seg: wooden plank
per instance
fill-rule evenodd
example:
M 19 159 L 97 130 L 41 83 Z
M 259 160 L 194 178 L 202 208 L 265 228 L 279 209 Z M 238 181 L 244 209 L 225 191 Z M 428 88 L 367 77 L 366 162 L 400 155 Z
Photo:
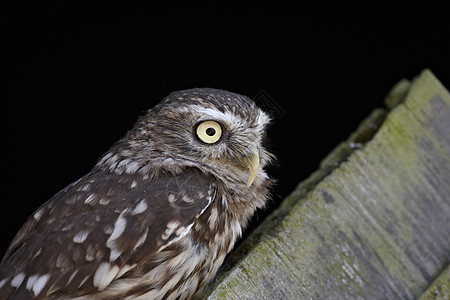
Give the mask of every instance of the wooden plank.
M 230 255 L 222 271 L 203 297 L 210 299 L 413 299 L 419 297 L 432 283 L 450 260 L 450 95 L 429 70 L 425 70 L 410 84 L 404 81 L 390 94 L 392 110 L 386 114 L 384 110 L 376 110 L 347 141 L 340 145 L 322 164 L 320 169 L 299 185 L 277 210 Z

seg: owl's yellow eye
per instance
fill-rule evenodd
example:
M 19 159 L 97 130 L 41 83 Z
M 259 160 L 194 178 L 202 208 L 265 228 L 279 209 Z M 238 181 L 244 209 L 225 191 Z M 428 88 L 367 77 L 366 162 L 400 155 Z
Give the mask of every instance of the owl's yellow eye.
M 199 123 L 196 129 L 196 134 L 199 139 L 203 142 L 209 144 L 213 144 L 219 141 L 222 135 L 222 128 L 220 124 L 214 121 L 208 120 L 210 121 L 206 121 Z

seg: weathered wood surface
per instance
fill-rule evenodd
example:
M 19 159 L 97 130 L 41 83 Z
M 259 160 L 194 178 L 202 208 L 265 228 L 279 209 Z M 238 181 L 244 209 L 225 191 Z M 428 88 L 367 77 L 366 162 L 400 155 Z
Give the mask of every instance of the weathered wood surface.
M 425 292 L 421 295 L 420 300 L 426 300 L 439 299 L 446 300 L 450 299 L 450 264 L 439 276 Z
M 391 92 L 385 101 L 390 111 L 378 109 L 364 121 L 357 131 L 324 160 L 319 170 L 303 181 L 278 209 L 229 256 L 223 270 L 203 297 L 210 299 L 414 299 L 422 296 L 426 299 L 448 299 L 448 270 L 433 283 L 449 263 L 450 250 L 450 95 L 430 71 L 426 70 L 411 83 L 403 80 Z M 439 286 L 438 292 L 432 291 L 434 284 Z

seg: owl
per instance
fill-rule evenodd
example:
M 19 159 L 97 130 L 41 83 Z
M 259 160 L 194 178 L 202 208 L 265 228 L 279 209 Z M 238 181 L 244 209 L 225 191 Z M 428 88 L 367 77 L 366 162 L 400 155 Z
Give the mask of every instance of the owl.
M 41 206 L 26 222 L 12 241 L 0 265 L 0 299 L 188 299 L 199 294 L 207 283 L 213 278 L 224 259 L 239 238 L 256 209 L 263 207 L 267 201 L 273 181 L 263 169 L 271 161 L 271 154 L 261 145 L 270 118 L 247 97 L 222 90 L 205 88 L 184 90 L 172 93 L 138 119 L 134 127 L 103 156 L 88 174 L 66 187 Z

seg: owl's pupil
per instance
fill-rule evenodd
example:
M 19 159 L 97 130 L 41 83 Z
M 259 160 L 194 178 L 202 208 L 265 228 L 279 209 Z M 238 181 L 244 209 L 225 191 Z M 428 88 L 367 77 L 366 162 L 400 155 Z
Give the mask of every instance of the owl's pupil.
M 210 127 L 211 128 L 207 128 L 206 130 L 206 134 L 209 136 L 214 136 L 216 132 L 216 131 L 215 129 Z

